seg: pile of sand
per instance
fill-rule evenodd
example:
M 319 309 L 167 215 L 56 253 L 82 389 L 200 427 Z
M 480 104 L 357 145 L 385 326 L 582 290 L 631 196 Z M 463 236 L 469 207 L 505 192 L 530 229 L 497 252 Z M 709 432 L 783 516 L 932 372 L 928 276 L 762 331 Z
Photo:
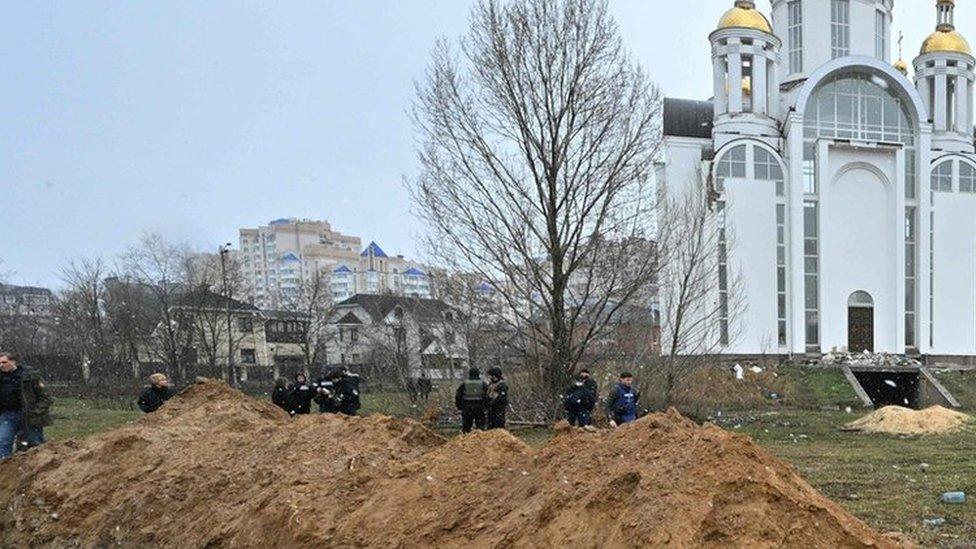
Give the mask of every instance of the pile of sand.
M 0 539 L 8 546 L 237 547 L 640 547 L 668 545 L 678 547 L 895 547 L 894 541 L 876 532 L 815 491 L 787 465 L 765 453 L 747 438 L 710 426 L 700 427 L 674 413 L 650 416 L 620 429 L 593 433 L 564 428 L 547 446 L 536 452 L 504 431 L 481 432 L 446 442 L 417 423 L 381 417 L 304 416 L 293 421 L 271 405 L 244 396 L 218 383 L 204 383 L 188 389 L 154 414 L 128 426 L 83 440 L 49 444 L 0 464 Z
M 968 415 L 939 406 L 935 406 L 922 410 L 917 410 L 896 406 L 885 406 L 864 417 L 845 425 L 843 429 L 872 433 L 880 433 L 900 435 L 929 435 L 949 433 L 960 429 L 971 419 Z

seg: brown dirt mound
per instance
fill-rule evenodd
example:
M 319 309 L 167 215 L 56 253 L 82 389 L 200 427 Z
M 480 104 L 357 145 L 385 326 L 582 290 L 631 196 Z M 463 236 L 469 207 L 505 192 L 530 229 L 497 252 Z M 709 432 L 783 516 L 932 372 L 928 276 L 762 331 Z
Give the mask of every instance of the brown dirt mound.
M 625 547 L 669 545 L 684 547 L 895 547 L 892 542 L 810 488 L 789 466 L 763 452 L 748 439 L 711 426 L 700 427 L 674 413 L 651 416 L 617 430 L 587 433 L 577 429 L 564 430 L 545 448 L 536 452 L 505 431 L 482 432 L 446 441 L 414 421 L 377 417 L 304 416 L 294 421 L 269 404 L 249 398 L 210 381 L 188 389 L 156 413 L 128 426 L 84 440 L 50 444 L 0 464 L 0 521 L 0 546 L 245 547 Z
M 950 433 L 960 429 L 972 419 L 968 415 L 939 406 L 935 406 L 922 410 L 917 410 L 896 406 L 887 406 L 877 410 L 866 416 L 845 425 L 844 430 L 901 435 L 930 435 Z

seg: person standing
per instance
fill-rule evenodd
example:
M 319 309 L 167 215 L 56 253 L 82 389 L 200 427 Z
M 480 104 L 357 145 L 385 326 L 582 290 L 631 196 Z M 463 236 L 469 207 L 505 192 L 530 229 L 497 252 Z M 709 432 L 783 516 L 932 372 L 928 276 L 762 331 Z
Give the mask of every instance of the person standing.
M 273 390 L 271 397 L 273 404 L 289 413 L 287 380 L 284 378 L 276 378 Z
M 455 397 L 455 405 L 462 415 L 462 433 L 470 433 L 473 425 L 480 430 L 485 429 L 486 417 L 486 406 L 488 397 L 487 393 L 488 387 L 484 380 L 480 379 L 480 371 L 476 368 L 471 368 L 468 373 L 468 379 L 464 380 L 457 390 Z
M 360 393 L 360 377 L 356 374 L 350 372 L 346 366 L 341 366 L 339 370 L 339 377 L 336 383 L 336 390 L 338 394 L 338 411 L 343 414 L 351 416 L 356 415 L 361 406 Z
M 638 409 L 639 393 L 633 387 L 633 375 L 629 372 L 621 372 L 618 383 L 612 390 L 607 400 L 606 410 L 612 427 L 635 421 L 637 419 Z
M 308 383 L 306 375 L 301 371 L 294 376 L 294 382 L 289 390 L 289 411 L 291 415 L 302 415 L 309 414 L 311 410 L 311 403 L 314 396 L 312 388 Z
M 51 424 L 50 415 L 51 401 L 39 374 L 26 365 L 18 365 L 18 355 L 4 351 L 0 356 L 0 459 L 10 456 L 13 450 L 14 441 L 19 432 L 23 432 L 28 446 L 36 446 L 44 443 L 43 428 Z
M 139 408 L 145 413 L 151 413 L 157 410 L 167 401 L 172 397 L 174 393 L 170 387 L 166 375 L 161 373 L 155 373 L 149 376 L 150 384 L 143 392 L 140 396 L 137 402 Z
M 432 391 L 433 387 L 432 380 L 428 377 L 426 372 L 422 372 L 416 384 L 420 398 L 425 402 L 427 402 Z
M 506 424 L 506 412 L 508 401 L 508 386 L 506 381 L 504 380 L 502 370 L 496 366 L 488 370 L 489 380 L 487 391 L 487 429 L 504 429 Z
M 338 371 L 329 369 L 314 385 L 315 391 L 314 401 L 319 405 L 319 413 L 339 413 L 339 399 L 335 381 L 340 377 Z
M 577 380 L 565 391 L 564 404 L 567 414 L 567 419 L 570 425 L 576 425 L 580 427 L 585 427 L 592 424 L 592 412 L 596 402 L 595 382 L 588 377 L 588 373 L 584 370 L 577 376 Z M 592 384 L 587 384 L 588 380 Z

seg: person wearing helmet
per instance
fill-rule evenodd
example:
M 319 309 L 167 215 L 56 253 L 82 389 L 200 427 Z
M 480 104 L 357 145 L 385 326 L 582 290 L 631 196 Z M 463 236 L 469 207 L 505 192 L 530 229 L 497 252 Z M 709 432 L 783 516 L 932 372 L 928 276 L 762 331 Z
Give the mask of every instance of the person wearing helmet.
M 488 385 L 480 377 L 480 371 L 476 368 L 470 368 L 468 375 L 468 379 L 464 380 L 457 390 L 455 397 L 455 403 L 462 416 L 462 433 L 469 433 L 474 425 L 479 430 L 484 430 L 486 423 L 486 412 Z
M 506 381 L 504 380 L 502 370 L 496 366 L 488 370 L 489 380 L 487 391 L 487 429 L 504 429 L 506 422 L 506 412 L 508 401 L 508 386 Z

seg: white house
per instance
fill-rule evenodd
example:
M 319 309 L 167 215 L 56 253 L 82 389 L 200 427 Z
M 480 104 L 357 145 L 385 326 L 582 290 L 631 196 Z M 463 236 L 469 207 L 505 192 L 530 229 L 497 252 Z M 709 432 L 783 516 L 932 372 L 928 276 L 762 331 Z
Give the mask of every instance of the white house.
M 936 29 L 921 45 L 911 78 L 904 60 L 890 61 L 893 0 L 772 0 L 771 19 L 759 11 L 752 0 L 738 0 L 721 18 L 711 36 L 714 84 L 710 101 L 665 100 L 664 125 L 667 158 L 659 174 L 666 192 L 676 196 L 694 186 L 708 186 L 714 201 L 714 227 L 727 227 L 736 239 L 728 257 L 719 257 L 715 271 L 716 303 L 725 303 L 729 268 L 741 273 L 740 297 L 746 308 L 741 315 L 722 315 L 716 335 L 725 354 L 814 354 L 841 348 L 956 357 L 976 355 L 976 161 L 973 126 L 974 57 L 966 40 L 954 27 L 954 0 L 936 0 Z

